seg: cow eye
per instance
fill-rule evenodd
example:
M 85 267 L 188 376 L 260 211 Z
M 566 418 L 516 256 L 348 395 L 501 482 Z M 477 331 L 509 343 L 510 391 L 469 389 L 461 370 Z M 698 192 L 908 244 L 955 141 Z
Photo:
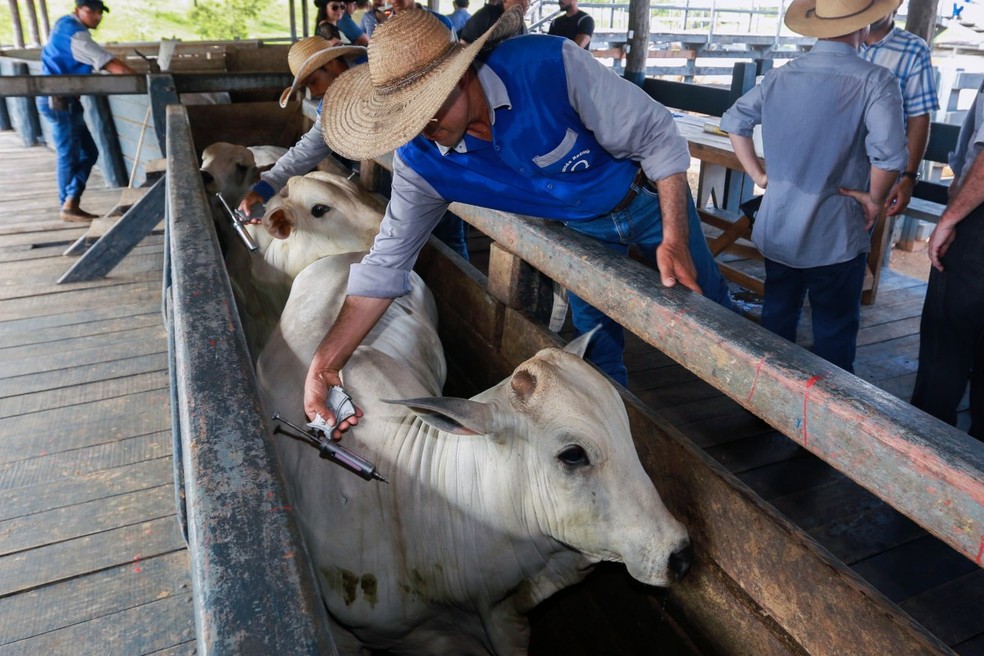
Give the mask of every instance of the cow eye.
M 557 456 L 562 463 L 568 466 L 575 467 L 586 466 L 591 463 L 586 452 L 581 446 L 575 445 L 571 445 L 563 449 Z
M 314 204 L 311 209 L 311 214 L 316 218 L 320 218 L 330 211 L 331 208 L 329 206 L 322 204 Z

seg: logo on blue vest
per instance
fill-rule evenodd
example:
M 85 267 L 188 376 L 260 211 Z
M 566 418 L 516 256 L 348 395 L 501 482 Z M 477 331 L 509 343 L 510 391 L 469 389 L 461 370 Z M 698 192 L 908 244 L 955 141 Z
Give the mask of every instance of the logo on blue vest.
M 560 171 L 566 173 L 581 170 L 586 170 L 590 168 L 590 163 L 586 157 L 591 153 L 590 149 L 584 149 L 576 154 L 565 162 Z

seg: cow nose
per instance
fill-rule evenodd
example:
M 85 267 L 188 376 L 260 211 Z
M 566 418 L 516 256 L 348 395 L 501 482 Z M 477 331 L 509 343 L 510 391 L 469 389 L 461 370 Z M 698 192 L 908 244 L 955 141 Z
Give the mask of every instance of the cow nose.
M 202 170 L 201 173 L 203 184 L 207 187 L 214 181 L 214 177 L 208 171 Z
M 668 560 L 668 568 L 672 576 L 673 580 L 680 580 L 688 571 L 692 563 L 694 554 L 692 544 L 688 541 L 684 547 L 672 553 Z

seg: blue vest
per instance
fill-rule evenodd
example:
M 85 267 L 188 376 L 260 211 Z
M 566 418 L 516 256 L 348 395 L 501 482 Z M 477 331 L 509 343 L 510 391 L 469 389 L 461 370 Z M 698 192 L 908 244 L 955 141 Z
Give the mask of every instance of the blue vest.
M 495 209 L 563 221 L 585 220 L 607 213 L 620 202 L 627 192 L 639 167 L 637 163 L 629 159 L 617 159 L 602 148 L 569 103 L 561 51 L 565 39 L 543 35 L 528 35 L 509 39 L 496 47 L 485 62 L 501 78 L 507 89 L 511 105 L 495 109 L 491 143 L 465 135 L 467 153 L 451 152 L 443 156 L 435 144 L 421 135 L 397 151 L 403 162 L 424 179 L 445 199 Z
M 42 51 L 42 72 L 46 75 L 58 75 L 89 74 L 94 70 L 91 65 L 78 62 L 72 54 L 71 45 L 72 37 L 77 33 L 88 29 L 73 15 L 67 15 L 57 20 L 49 35 L 49 39 Z

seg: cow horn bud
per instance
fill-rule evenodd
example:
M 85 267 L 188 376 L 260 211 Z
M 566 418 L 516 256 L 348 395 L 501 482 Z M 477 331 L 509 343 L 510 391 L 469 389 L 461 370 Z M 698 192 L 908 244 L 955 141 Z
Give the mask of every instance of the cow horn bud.
M 536 377 L 525 368 L 514 373 L 511 380 L 511 386 L 514 393 L 522 399 L 526 399 L 534 393 L 537 383 Z

